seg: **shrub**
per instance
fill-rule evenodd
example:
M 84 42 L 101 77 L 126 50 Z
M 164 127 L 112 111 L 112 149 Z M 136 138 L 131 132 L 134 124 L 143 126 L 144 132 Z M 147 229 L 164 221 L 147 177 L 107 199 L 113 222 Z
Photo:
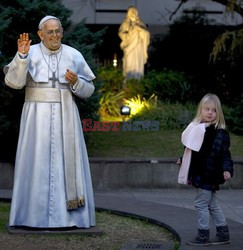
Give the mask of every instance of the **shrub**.
M 126 98 L 130 98 L 138 95 L 143 96 L 144 94 L 144 90 L 145 88 L 143 82 L 136 79 L 130 79 L 126 81 L 125 86 L 125 92 Z
M 97 76 L 97 80 L 101 82 L 100 92 L 104 93 L 109 92 L 119 92 L 123 87 L 124 78 L 122 74 L 121 70 L 118 69 L 112 66 L 108 66 L 110 67 L 101 67 L 98 69 Z
M 150 96 L 154 94 L 159 97 L 157 98 L 163 102 L 167 101 L 174 102 L 181 102 L 187 100 L 188 94 L 190 89 L 190 85 L 186 77 L 183 73 L 178 72 L 164 69 L 163 71 L 159 72 L 153 70 L 149 72 L 148 73 L 141 81 L 144 86 L 144 96 L 146 97 Z
M 225 116 L 226 124 L 229 130 L 234 133 L 239 135 L 243 135 L 243 125 L 242 127 L 243 121 L 243 99 L 242 99 L 237 102 L 233 103 L 232 107 L 235 107 L 233 108 L 226 107 L 224 106 L 223 108 Z
M 149 72 L 140 80 L 134 79 L 130 79 L 125 82 L 124 78 L 122 74 L 121 70 L 113 67 L 101 67 L 98 71 L 98 75 L 97 79 L 101 82 L 101 86 L 100 91 L 104 93 L 104 92 L 108 92 L 112 91 L 117 92 L 124 89 L 126 98 L 130 98 L 138 95 L 143 96 L 147 98 L 154 94 L 162 101 L 178 102 L 187 100 L 189 93 L 190 89 L 190 85 L 186 77 L 183 73 L 165 69 L 159 72 L 153 70 Z
M 154 109 L 157 105 L 157 96 L 155 96 L 154 94 L 147 100 L 139 95 L 136 96 L 129 99 L 123 99 L 123 103 L 131 108 L 131 117 L 135 116 L 136 114 L 141 113 L 147 111 L 151 110 L 149 109 Z
M 182 128 L 186 127 L 193 118 L 195 114 L 196 108 L 195 104 L 188 103 L 184 105 L 179 103 L 168 103 L 170 102 L 164 103 L 161 102 L 156 105 L 158 106 L 149 110 L 144 109 L 144 111 L 138 114 L 133 117 L 134 120 L 142 120 L 159 121 L 160 130 L 161 129 L 175 129 Z
M 122 100 L 124 96 L 124 91 L 121 91 L 117 93 L 114 93 L 109 91 L 109 92 L 103 94 L 103 95 L 100 100 L 100 108 L 99 112 L 101 117 L 112 116 L 116 117 L 120 116 L 120 108 Z

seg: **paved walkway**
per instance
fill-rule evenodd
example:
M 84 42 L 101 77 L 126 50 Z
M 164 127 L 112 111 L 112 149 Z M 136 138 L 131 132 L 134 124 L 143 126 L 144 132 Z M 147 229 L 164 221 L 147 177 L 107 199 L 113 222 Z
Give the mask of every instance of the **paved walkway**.
M 134 189 L 124 190 L 95 190 L 95 203 L 97 208 L 111 210 L 123 214 L 131 214 L 140 217 L 147 218 L 151 221 L 165 226 L 178 235 L 181 241 L 181 250 L 194 250 L 202 247 L 189 246 L 185 243 L 195 237 L 196 231 L 196 214 L 193 205 L 195 194 L 195 189 L 191 188 L 187 189 L 162 189 L 156 190 L 152 189 L 140 190 Z M 219 190 L 218 195 L 221 206 L 226 217 L 229 226 L 231 237 L 231 244 L 216 246 L 209 246 L 208 249 L 243 250 L 243 189 L 231 189 L 229 190 Z M 11 190 L 0 190 L 0 199 L 9 199 L 11 196 Z M 214 237 L 215 233 L 215 229 L 213 225 L 211 227 L 211 236 Z

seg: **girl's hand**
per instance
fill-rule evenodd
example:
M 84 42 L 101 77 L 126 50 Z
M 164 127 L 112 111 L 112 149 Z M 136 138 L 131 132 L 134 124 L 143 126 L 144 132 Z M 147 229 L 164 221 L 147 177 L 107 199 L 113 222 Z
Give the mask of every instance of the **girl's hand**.
M 225 170 L 223 174 L 224 176 L 224 180 L 226 181 L 231 179 L 231 175 L 230 172 L 226 171 Z

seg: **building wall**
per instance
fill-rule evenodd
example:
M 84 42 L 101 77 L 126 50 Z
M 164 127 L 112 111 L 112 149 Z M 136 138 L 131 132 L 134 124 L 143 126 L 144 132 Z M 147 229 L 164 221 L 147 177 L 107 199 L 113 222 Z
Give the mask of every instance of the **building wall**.
M 225 6 L 217 3 L 211 0 L 190 0 L 186 3 L 182 5 L 177 14 L 170 18 L 173 11 L 175 11 L 180 2 L 179 0 L 62 0 L 62 3 L 68 8 L 73 11 L 71 18 L 74 23 L 79 23 L 83 18 L 87 24 L 120 24 L 125 17 L 127 8 L 132 5 L 138 8 L 140 18 L 150 27 L 155 27 L 158 31 L 158 27 L 168 26 L 185 11 L 197 6 L 203 7 L 208 13 L 207 14 L 208 18 L 213 18 L 217 24 L 234 25 L 242 23 L 242 18 L 238 14 L 234 14 L 234 16 L 225 14 Z

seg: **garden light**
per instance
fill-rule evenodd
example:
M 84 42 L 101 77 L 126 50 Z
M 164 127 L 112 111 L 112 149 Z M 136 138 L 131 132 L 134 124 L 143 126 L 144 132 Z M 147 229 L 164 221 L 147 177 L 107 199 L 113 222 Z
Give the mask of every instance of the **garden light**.
M 117 67 L 118 59 L 117 61 L 117 56 L 118 55 L 114 54 L 113 62 L 113 66 L 116 67 Z
M 130 115 L 131 111 L 131 108 L 128 106 L 123 105 L 120 110 L 121 115 Z

